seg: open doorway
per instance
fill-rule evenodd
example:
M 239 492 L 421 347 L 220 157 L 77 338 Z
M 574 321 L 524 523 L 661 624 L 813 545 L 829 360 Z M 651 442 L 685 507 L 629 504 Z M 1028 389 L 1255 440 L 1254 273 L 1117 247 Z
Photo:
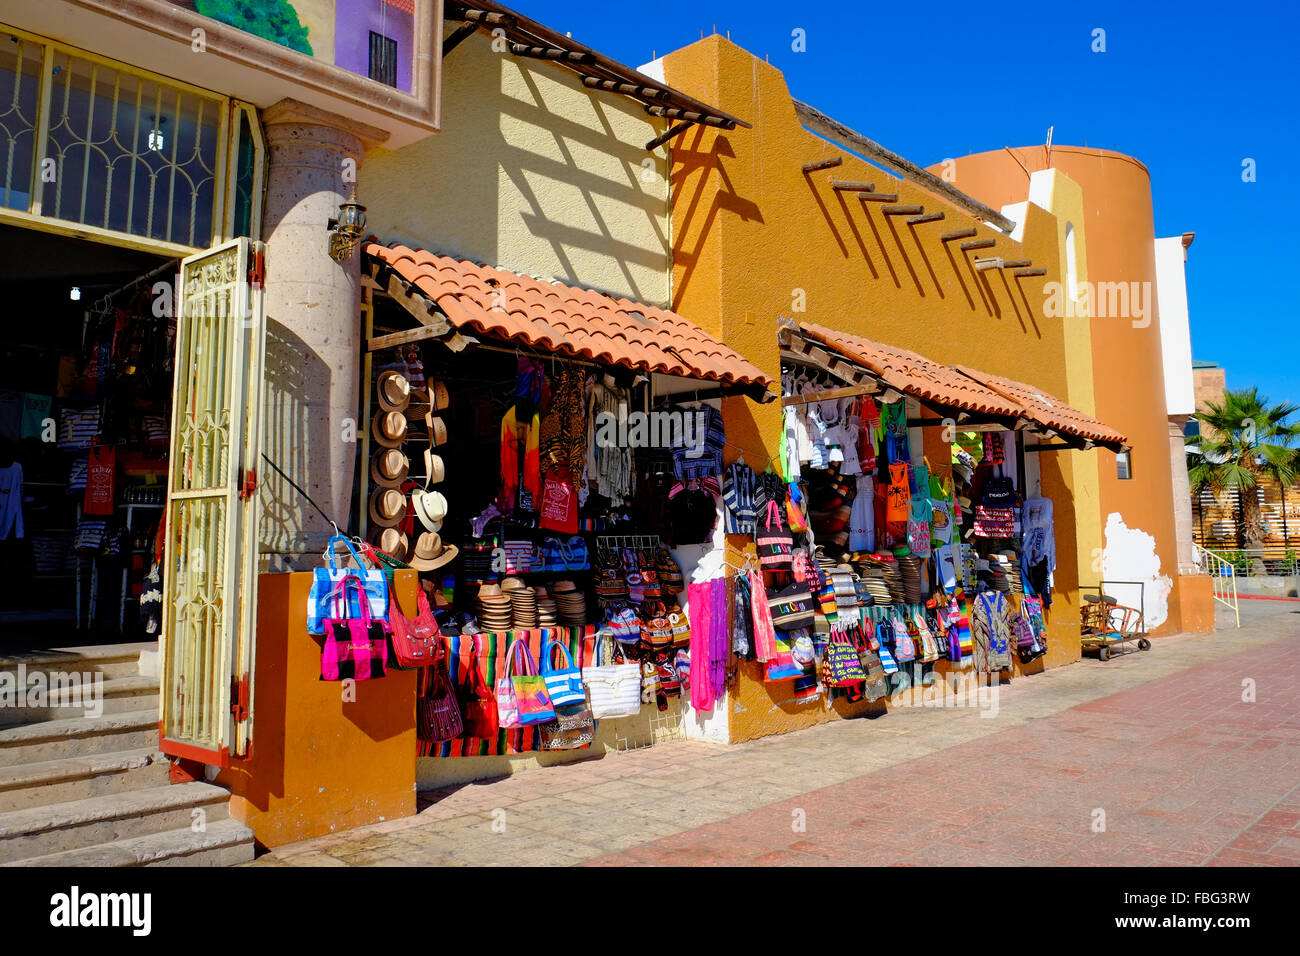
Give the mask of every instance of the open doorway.
M 156 639 L 161 610 L 159 525 L 165 512 L 175 327 L 171 308 L 155 308 L 154 284 L 174 284 L 177 259 L 2 225 L 0 229 L 0 298 L 6 313 L 0 333 L 0 615 L 0 653 L 73 645 Z

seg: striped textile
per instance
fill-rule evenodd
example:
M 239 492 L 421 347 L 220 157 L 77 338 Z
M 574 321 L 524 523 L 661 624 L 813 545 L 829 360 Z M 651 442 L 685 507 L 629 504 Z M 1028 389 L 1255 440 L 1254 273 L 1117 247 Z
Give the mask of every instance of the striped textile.
M 757 511 L 757 477 L 752 468 L 739 459 L 726 468 L 722 490 L 722 497 L 725 505 L 724 514 L 724 532 L 730 534 L 745 534 L 750 535 L 754 534 Z
M 723 472 L 722 455 L 725 444 L 725 434 L 721 412 L 713 406 L 704 405 L 694 409 L 688 408 L 680 409 L 683 415 L 697 416 L 703 413 L 704 436 L 700 453 L 695 457 L 690 457 L 684 441 L 680 444 L 675 443 L 672 451 L 675 479 L 682 481 L 719 475 Z M 698 416 L 691 419 L 692 434 L 698 442 L 699 437 L 694 430 L 702 423 Z
M 534 661 L 539 661 L 547 642 L 553 639 L 567 646 L 576 667 L 590 666 L 594 660 L 596 627 L 590 625 L 578 628 L 544 628 L 480 634 L 477 639 L 480 650 L 479 666 L 487 686 L 494 689 L 497 677 L 505 674 L 507 651 L 513 639 L 526 637 Z M 510 755 L 542 750 L 540 736 L 536 726 L 499 731 L 495 740 L 464 738 L 441 742 L 417 740 L 417 757 L 457 757 Z M 453 685 L 458 685 L 462 679 L 461 668 L 468 666 L 474 642 L 469 640 L 463 641 L 458 637 L 444 637 L 449 647 L 449 668 Z M 418 692 L 421 697 L 426 693 L 431 676 L 427 667 L 420 671 Z

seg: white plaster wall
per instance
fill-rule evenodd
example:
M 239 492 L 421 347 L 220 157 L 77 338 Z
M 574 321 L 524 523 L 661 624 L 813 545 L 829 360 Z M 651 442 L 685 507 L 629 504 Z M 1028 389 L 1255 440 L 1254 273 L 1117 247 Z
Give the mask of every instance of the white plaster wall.
M 1195 411 L 1189 319 L 1185 277 L 1185 253 L 1181 236 L 1155 239 L 1155 254 L 1157 293 L 1167 410 L 1168 415 L 1192 415 Z
M 1140 529 L 1128 527 L 1119 513 L 1113 512 L 1108 515 L 1105 531 L 1105 544 L 1102 557 L 1102 577 L 1106 582 L 1106 591 L 1122 604 L 1135 607 L 1144 607 L 1146 630 L 1151 631 L 1163 624 L 1168 618 L 1168 598 L 1174 584 L 1168 574 L 1161 574 L 1161 565 L 1154 536 Z M 1113 581 L 1143 582 L 1144 587 L 1137 584 L 1112 584 Z

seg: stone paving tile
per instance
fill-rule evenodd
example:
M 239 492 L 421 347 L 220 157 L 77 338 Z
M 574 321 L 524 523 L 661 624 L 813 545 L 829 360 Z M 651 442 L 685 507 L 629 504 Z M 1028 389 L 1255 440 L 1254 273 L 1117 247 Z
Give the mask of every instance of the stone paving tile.
M 1150 653 L 1086 661 L 1001 687 L 996 718 L 972 708 L 908 708 L 879 719 L 841 721 L 733 747 L 684 740 L 420 794 L 416 816 L 280 848 L 248 865 L 764 865 L 1298 865 L 1300 857 L 1300 615 L 1260 617 L 1242 630 L 1160 639 Z M 1241 700 L 1245 679 L 1255 680 L 1255 701 Z M 1105 831 L 1094 832 L 1098 811 L 1105 811 Z

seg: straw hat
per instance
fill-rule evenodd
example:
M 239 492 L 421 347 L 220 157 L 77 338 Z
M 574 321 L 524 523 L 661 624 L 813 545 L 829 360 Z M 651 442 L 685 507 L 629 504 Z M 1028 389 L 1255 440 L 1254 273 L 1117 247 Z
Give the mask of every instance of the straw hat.
M 379 487 L 372 492 L 369 503 L 370 522 L 381 527 L 394 527 L 402 522 L 405 516 L 406 508 L 406 497 L 399 491 L 395 489 Z
M 397 412 L 388 412 L 381 410 L 376 413 L 372 422 L 372 435 L 377 443 L 385 447 L 392 448 L 398 448 L 407 438 L 407 420 L 404 415 Z
M 447 513 L 448 505 L 445 497 L 440 491 L 426 491 L 417 488 L 411 492 L 411 504 L 416 516 L 428 531 L 439 531 Z
M 450 398 L 447 386 L 441 381 L 431 383 L 428 389 L 412 389 L 410 397 L 411 405 L 440 412 L 446 410 L 449 406 Z
M 442 482 L 446 475 L 444 462 L 441 456 L 433 454 L 432 450 L 426 449 L 424 453 L 424 466 L 425 486 Z
M 378 544 L 379 549 L 400 561 L 405 561 L 408 554 L 409 540 L 407 535 L 394 527 L 384 529 L 379 537 Z
M 409 459 L 396 448 L 384 448 L 377 451 L 372 458 L 371 469 L 371 477 L 375 484 L 388 488 L 398 488 L 407 477 L 409 472 Z
M 388 370 L 381 373 L 376 381 L 376 390 L 379 403 L 384 410 L 391 412 L 400 412 L 407 408 L 411 400 L 412 389 L 408 380 L 403 374 L 394 370 Z
M 430 571 L 446 565 L 458 556 L 458 546 L 444 544 L 438 534 L 427 531 L 418 537 L 411 556 L 407 562 L 411 567 L 421 571 Z
M 433 415 L 431 411 L 427 411 L 422 415 L 407 416 L 409 420 L 423 420 L 426 434 L 428 435 L 431 446 L 439 446 L 445 444 L 447 440 L 447 430 L 446 425 L 442 418 Z

